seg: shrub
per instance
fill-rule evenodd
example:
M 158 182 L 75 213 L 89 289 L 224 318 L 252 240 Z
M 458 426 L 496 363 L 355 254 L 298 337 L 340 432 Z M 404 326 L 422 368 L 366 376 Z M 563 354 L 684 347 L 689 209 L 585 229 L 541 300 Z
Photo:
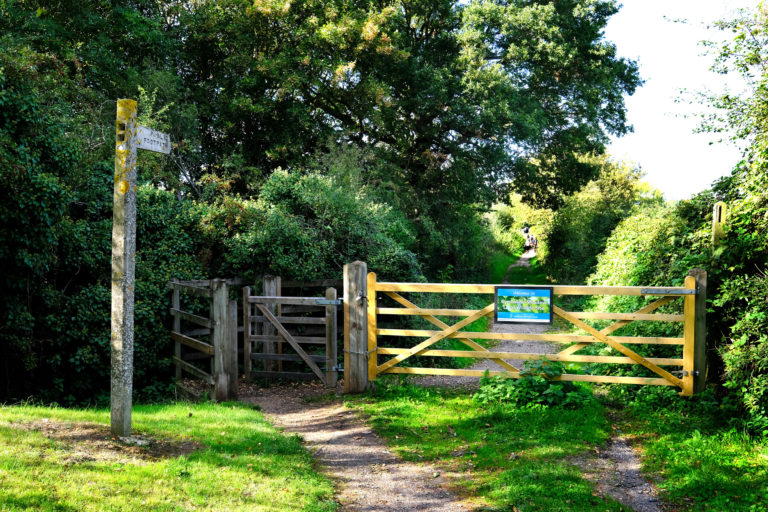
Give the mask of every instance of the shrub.
M 560 363 L 542 359 L 526 361 L 520 378 L 492 377 L 484 376 L 480 382 L 480 387 L 473 397 L 476 402 L 486 405 L 491 404 L 510 404 L 519 408 L 542 406 L 567 407 L 577 407 L 594 400 L 593 395 L 586 389 L 568 381 L 551 381 L 564 373 L 564 368 Z

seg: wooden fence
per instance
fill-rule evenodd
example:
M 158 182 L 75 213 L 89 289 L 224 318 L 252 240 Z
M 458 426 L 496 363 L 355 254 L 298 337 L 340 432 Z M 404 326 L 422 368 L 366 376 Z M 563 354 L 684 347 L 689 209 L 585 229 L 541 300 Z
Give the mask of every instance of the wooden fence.
M 283 289 L 293 289 L 305 294 L 307 289 L 338 285 L 341 281 L 327 280 L 311 282 L 283 281 L 277 276 L 264 276 L 263 296 L 252 295 L 250 287 L 243 287 L 243 317 L 244 333 L 243 342 L 244 370 L 247 377 L 305 379 L 319 378 L 329 387 L 336 387 L 337 378 L 337 310 L 341 302 L 334 287 L 327 287 L 323 297 L 282 296 Z M 256 370 L 253 364 L 261 360 L 261 368 Z M 318 363 L 325 365 L 325 370 L 321 369 Z
M 233 284 L 237 284 L 239 280 L 214 279 L 194 281 L 171 281 L 168 285 L 173 293 L 171 313 L 173 320 L 173 327 L 169 335 L 174 343 L 173 361 L 175 365 L 176 378 L 180 379 L 185 372 L 202 380 L 214 388 L 214 398 L 219 401 L 234 400 L 237 396 L 237 372 L 238 368 L 237 351 L 237 302 L 229 299 L 229 287 Z M 181 309 L 181 294 L 207 298 L 209 314 L 205 316 Z M 209 360 L 210 368 L 208 372 L 192 362 Z M 182 324 L 193 324 L 194 328 L 182 328 Z
M 434 375 L 482 376 L 484 372 L 476 370 L 408 367 L 401 364 L 414 356 L 481 358 L 492 359 L 500 368 L 488 374 L 520 377 L 520 370 L 507 361 L 543 358 L 561 362 L 623 364 L 641 365 L 654 373 L 654 377 L 571 374 L 564 374 L 554 380 L 673 386 L 680 388 L 682 395 L 689 396 L 703 389 L 706 372 L 706 327 L 705 322 L 706 272 L 694 268 L 687 277 L 683 287 L 638 287 L 552 286 L 555 296 L 574 295 L 604 295 L 653 296 L 659 298 L 635 312 L 622 313 L 565 311 L 557 306 L 552 307 L 554 314 L 577 327 L 587 334 L 518 334 L 462 331 L 464 327 L 481 318 L 494 315 L 494 302 L 481 309 L 425 309 L 406 298 L 401 293 L 494 294 L 496 285 L 405 283 L 378 282 L 374 273 L 367 273 L 366 263 L 356 262 L 344 268 L 345 310 L 345 391 L 361 392 L 380 375 L 388 373 Z M 535 340 L 568 345 L 565 349 L 553 354 L 538 354 L 489 351 L 474 340 Z M 644 337 L 610 336 L 613 332 L 630 323 L 651 321 L 683 323 L 683 337 Z M 377 328 L 377 318 L 382 315 L 393 316 L 402 315 L 419 316 L 438 328 L 438 330 Z M 629 347 L 634 344 L 680 346 L 681 355 L 670 358 L 645 358 Z M 409 349 L 380 346 L 380 340 L 390 336 L 427 338 Z M 580 355 L 576 353 L 592 343 L 600 343 L 618 352 L 620 356 Z M 445 338 L 453 338 L 464 344 L 468 350 L 431 350 L 431 346 Z M 654 311 L 677 300 L 683 300 L 683 314 L 662 314 Z M 613 324 L 599 330 L 583 320 L 616 320 Z M 461 321 L 450 325 L 437 317 L 464 317 Z M 379 299 L 391 301 L 396 307 L 379 304 Z

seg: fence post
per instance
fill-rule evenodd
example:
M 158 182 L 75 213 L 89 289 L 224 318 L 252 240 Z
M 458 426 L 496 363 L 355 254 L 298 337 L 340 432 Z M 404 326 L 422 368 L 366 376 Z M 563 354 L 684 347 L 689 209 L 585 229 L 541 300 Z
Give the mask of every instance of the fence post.
M 337 361 L 337 334 L 336 315 L 337 305 L 326 305 L 325 310 L 326 342 L 326 387 L 331 388 L 335 388 L 338 380 L 338 373 L 336 369 Z M 337 299 L 337 292 L 335 288 L 328 288 L 325 295 L 326 299 L 333 300 Z
M 173 288 L 172 295 L 172 308 L 178 311 L 180 310 L 180 290 L 177 288 Z M 181 316 L 175 315 L 173 319 L 173 331 L 179 333 L 181 332 Z M 174 341 L 174 356 L 180 361 L 182 356 L 181 351 L 181 345 L 178 341 Z M 182 370 L 180 365 L 176 362 L 175 367 L 175 377 L 177 381 L 182 378 Z
M 727 204 L 721 201 L 715 204 L 713 210 L 711 235 L 711 239 L 713 250 L 716 249 L 719 242 L 724 236 L 724 227 L 726 223 L 727 215 Z
M 263 296 L 279 296 L 281 293 L 281 277 L 268 275 L 263 277 Z M 276 345 L 274 341 L 264 341 L 262 350 L 264 354 L 272 354 L 277 353 L 275 349 Z M 274 326 L 269 322 L 265 321 L 262 335 L 276 337 L 277 333 Z M 264 360 L 264 367 L 265 371 L 275 371 L 276 365 L 276 361 L 270 360 Z M 276 305 L 272 304 L 264 304 L 273 315 L 279 316 Z
M 345 393 L 359 393 L 364 391 L 368 384 L 368 356 L 367 295 L 367 263 L 357 261 L 344 266 L 344 373 Z
M 232 365 L 232 353 L 234 352 L 236 362 L 236 343 L 232 343 L 236 336 L 236 327 L 233 338 L 228 286 L 224 279 L 214 279 L 211 283 L 213 294 L 212 314 L 214 322 L 212 339 L 214 347 L 213 375 L 214 381 L 214 394 L 217 401 L 224 401 L 232 399 L 236 394 L 236 364 L 233 370 Z
M 243 362 L 244 376 L 249 383 L 251 379 L 252 362 L 251 357 L 251 342 L 249 338 L 252 334 L 251 330 L 250 313 L 252 307 L 248 300 L 250 296 L 250 286 L 246 286 L 242 288 L 243 310 Z
M 693 393 L 697 393 L 703 391 L 706 385 L 708 352 L 707 339 L 706 312 L 707 282 L 707 272 L 702 269 L 696 268 L 690 270 L 688 275 L 695 278 L 696 285 L 696 289 L 694 313 L 694 334 L 693 377 Z

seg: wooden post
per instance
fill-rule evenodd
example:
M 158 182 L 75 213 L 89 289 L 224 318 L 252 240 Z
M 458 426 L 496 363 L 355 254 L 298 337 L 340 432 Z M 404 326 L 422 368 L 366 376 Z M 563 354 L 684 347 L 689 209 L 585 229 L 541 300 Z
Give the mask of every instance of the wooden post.
M 367 306 L 366 310 L 367 320 L 367 332 L 368 370 L 368 381 L 376 380 L 377 376 L 377 366 L 378 360 L 377 356 L 376 313 L 376 274 L 372 272 L 367 274 Z
M 686 295 L 684 299 L 684 330 L 683 361 L 683 377 L 682 375 L 683 388 L 680 394 L 683 396 L 689 396 L 693 395 L 694 371 L 695 337 L 695 315 L 696 295 Z M 690 275 L 685 278 L 684 287 L 690 289 L 696 289 L 696 278 Z
M 250 286 L 245 286 L 242 291 L 243 305 L 243 364 L 245 378 L 249 383 L 251 380 L 252 362 L 251 357 L 251 342 L 248 338 L 252 335 L 251 328 L 250 313 L 252 306 L 248 301 L 250 294 Z
M 712 229 L 712 240 L 713 250 L 718 245 L 719 241 L 724 235 L 724 228 L 727 217 L 727 204 L 721 201 L 716 203 L 713 208 Z
M 236 394 L 236 364 L 233 372 L 232 366 L 232 353 L 236 354 L 236 333 L 235 327 L 235 337 L 232 336 L 232 312 L 236 313 L 236 304 L 233 310 L 230 306 L 228 285 L 224 279 L 214 279 L 211 284 L 213 293 L 213 303 L 212 308 L 214 324 L 213 328 L 214 362 L 213 374 L 214 384 L 214 396 L 217 401 L 224 401 L 232 399 Z
M 137 102 L 129 99 L 119 99 L 117 103 L 115 169 L 113 195 L 112 261 L 111 278 L 111 431 L 114 436 L 126 437 L 131 435 L 132 383 L 133 373 L 135 257 L 136 247 L 136 159 L 137 151 L 136 130 Z
M 358 261 L 344 266 L 345 351 L 344 355 L 345 363 L 344 377 L 345 381 L 345 393 L 361 393 L 368 387 L 368 355 L 367 296 L 367 267 L 366 263 Z
M 696 287 L 694 314 L 694 342 L 693 365 L 693 393 L 698 393 L 704 390 L 706 385 L 708 352 L 707 339 L 706 312 L 707 282 L 707 272 L 702 269 L 694 268 L 687 274 L 695 279 Z
M 172 305 L 174 309 L 178 311 L 181 309 L 180 304 L 180 291 L 178 288 L 174 288 L 172 294 Z M 181 320 L 180 316 L 176 315 L 173 318 L 173 331 L 181 334 Z M 174 345 L 174 355 L 178 360 L 182 360 L 181 347 L 181 343 L 175 340 Z M 175 364 L 175 377 L 178 381 L 182 376 L 182 370 L 180 364 Z
M 272 276 L 268 275 L 263 277 L 263 296 L 279 296 L 281 287 L 281 278 L 278 276 Z M 263 353 L 268 354 L 276 354 L 276 344 L 271 341 L 263 341 Z M 264 321 L 263 335 L 268 336 L 276 336 L 277 334 L 274 326 L 271 323 Z M 264 360 L 264 367 L 265 371 L 275 371 L 276 365 L 274 360 Z M 276 304 L 265 305 L 273 315 L 279 316 Z
M 325 310 L 326 344 L 326 387 L 331 388 L 335 388 L 338 380 L 338 373 L 335 368 L 337 364 L 337 336 L 336 313 L 336 305 L 326 305 Z M 333 300 L 337 299 L 337 292 L 335 288 L 328 288 L 325 295 L 326 299 Z
M 228 342 L 225 354 L 225 365 L 224 372 L 227 376 L 228 382 L 228 396 L 227 400 L 237 400 L 238 392 L 237 386 L 238 384 L 238 343 L 238 306 L 236 300 L 230 300 L 228 306 Z

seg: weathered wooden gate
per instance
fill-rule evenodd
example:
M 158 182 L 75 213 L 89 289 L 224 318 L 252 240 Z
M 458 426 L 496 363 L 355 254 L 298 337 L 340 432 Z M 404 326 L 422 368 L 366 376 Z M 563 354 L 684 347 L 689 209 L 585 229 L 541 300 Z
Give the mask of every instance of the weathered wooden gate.
M 564 374 L 554 380 L 673 386 L 680 388 L 682 395 L 688 396 L 703 389 L 706 371 L 706 328 L 705 324 L 706 272 L 694 268 L 687 276 L 683 287 L 640 287 L 552 286 L 555 296 L 572 295 L 606 295 L 651 296 L 659 298 L 636 311 L 624 313 L 566 311 L 554 305 L 554 314 L 577 327 L 587 334 L 516 334 L 480 332 L 467 332 L 462 329 L 480 318 L 494 314 L 494 302 L 479 310 L 422 308 L 401 294 L 436 293 L 475 294 L 491 295 L 496 285 L 460 284 L 401 283 L 378 282 L 374 273 L 367 273 L 365 263 L 357 262 L 345 266 L 345 389 L 354 393 L 364 390 L 368 382 L 385 373 L 440 375 L 483 376 L 483 371 L 460 369 L 410 367 L 401 365 L 413 356 L 488 358 L 501 368 L 488 374 L 520 377 L 520 370 L 507 361 L 543 358 L 554 361 L 641 365 L 651 371 L 655 377 L 572 374 Z M 569 345 L 563 350 L 554 354 L 492 352 L 477 343 L 475 339 L 512 340 L 538 340 Z M 630 323 L 651 321 L 683 323 L 683 337 L 646 337 L 610 336 L 613 332 Z M 377 328 L 377 318 L 384 315 L 391 316 L 404 315 L 419 316 L 435 326 L 438 330 Z M 645 358 L 628 346 L 635 344 L 681 346 L 680 357 L 666 358 Z M 391 336 L 427 338 L 411 348 L 385 347 L 379 341 Z M 576 353 L 593 343 L 601 343 L 622 355 L 618 356 L 582 355 Z M 431 346 L 445 338 L 453 338 L 466 345 L 467 350 L 430 350 Z M 658 309 L 679 299 L 683 300 L 683 314 L 653 313 Z M 601 329 L 589 325 L 583 320 L 616 320 L 613 324 Z M 461 321 L 450 325 L 437 317 L 464 317 Z M 668 370 L 661 367 L 678 367 L 678 371 Z M 398 307 L 383 304 L 384 299 Z
M 171 281 L 168 286 L 173 292 L 171 314 L 173 318 L 173 325 L 170 336 L 174 343 L 174 361 L 176 380 L 181 379 L 184 372 L 201 379 L 209 385 L 214 387 L 214 397 L 220 401 L 237 399 L 237 303 L 229 300 L 229 286 L 235 283 L 239 280 L 214 279 L 193 281 Z M 202 297 L 209 314 L 205 316 L 183 309 L 181 298 L 186 295 L 197 297 Z M 205 370 L 194 363 L 206 360 L 210 361 L 210 371 Z M 193 390 L 187 390 L 187 394 L 194 395 Z M 195 327 L 186 327 L 190 323 Z
M 325 289 L 325 297 L 301 297 L 281 296 L 282 288 L 303 288 L 321 286 L 336 282 L 328 281 L 313 283 L 282 282 L 279 277 L 265 276 L 264 281 L 264 296 L 251 295 L 251 287 L 243 287 L 243 309 L 244 341 L 243 350 L 245 375 L 249 377 L 304 379 L 317 377 L 329 387 L 335 387 L 337 380 L 337 310 L 342 301 L 337 298 L 337 290 L 332 287 Z M 262 361 L 260 368 L 254 368 L 254 362 Z M 284 363 L 288 363 L 294 368 L 290 369 Z M 324 371 L 317 363 L 324 365 Z

